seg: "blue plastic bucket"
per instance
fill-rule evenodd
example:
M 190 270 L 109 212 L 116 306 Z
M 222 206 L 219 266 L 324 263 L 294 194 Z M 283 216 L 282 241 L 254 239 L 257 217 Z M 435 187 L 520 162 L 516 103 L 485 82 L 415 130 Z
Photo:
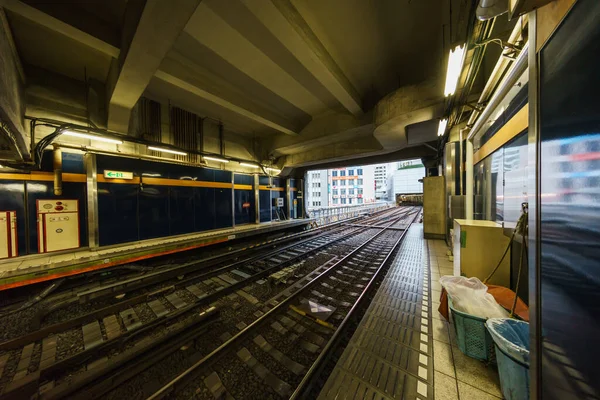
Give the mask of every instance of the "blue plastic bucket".
M 485 323 L 495 344 L 496 357 L 499 373 L 502 394 L 506 400 L 529 400 L 529 323 L 512 319 L 499 319 L 490 319 Z

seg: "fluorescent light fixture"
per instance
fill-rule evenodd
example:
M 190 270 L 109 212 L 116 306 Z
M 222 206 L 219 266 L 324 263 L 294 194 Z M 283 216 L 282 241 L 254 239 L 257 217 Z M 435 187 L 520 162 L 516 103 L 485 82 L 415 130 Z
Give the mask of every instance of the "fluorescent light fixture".
M 265 170 L 271 171 L 277 173 L 281 172 L 281 170 L 276 168 L 266 167 Z
M 207 156 L 203 156 L 205 160 L 216 161 L 214 162 L 228 163 L 229 161 L 230 160 L 219 158 Z
M 466 47 L 466 45 L 459 45 L 461 46 L 456 46 L 454 50 L 450 50 L 447 73 L 446 78 L 444 95 L 447 96 L 453 95 L 456 89 L 458 82 L 462 69 L 463 59 Z
M 63 131 L 62 134 L 63 135 L 74 137 L 83 138 L 99 141 L 109 143 L 117 144 L 121 144 L 124 142 L 123 141 L 115 139 L 100 136 L 72 131 Z
M 159 147 L 149 146 L 148 145 L 148 150 L 152 150 L 155 151 L 168 153 L 178 155 L 186 156 L 187 154 L 187 153 Z
M 439 123 L 438 130 L 438 136 L 443 136 L 446 130 L 447 124 L 447 119 L 441 119 Z
M 251 168 L 259 168 L 259 166 L 255 164 L 248 163 L 242 162 L 240 162 L 240 165 L 243 166 Z

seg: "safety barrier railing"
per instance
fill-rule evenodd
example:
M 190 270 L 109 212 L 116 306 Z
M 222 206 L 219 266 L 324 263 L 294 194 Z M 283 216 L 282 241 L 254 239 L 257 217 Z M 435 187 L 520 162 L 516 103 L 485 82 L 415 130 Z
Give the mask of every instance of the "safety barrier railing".
M 375 202 L 377 203 L 372 203 L 356 205 L 346 205 L 330 207 L 312 208 L 307 208 L 307 213 L 310 218 L 314 218 L 316 227 L 359 216 L 361 214 L 367 212 L 376 212 L 393 206 L 394 202 Z

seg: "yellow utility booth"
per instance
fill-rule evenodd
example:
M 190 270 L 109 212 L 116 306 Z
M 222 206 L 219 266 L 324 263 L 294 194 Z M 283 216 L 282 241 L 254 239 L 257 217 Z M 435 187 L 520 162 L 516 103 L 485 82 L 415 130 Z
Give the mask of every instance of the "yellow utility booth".
M 504 235 L 502 225 L 492 221 L 455 219 L 454 224 L 453 236 L 454 276 L 478 277 L 483 282 L 497 265 L 510 242 L 510 238 Z M 498 269 L 488 283 L 506 287 L 510 287 L 510 249 Z
M 445 191 L 445 178 L 442 176 L 433 176 L 423 178 L 423 225 L 424 237 L 428 239 L 445 239 L 446 231 L 446 214 Z

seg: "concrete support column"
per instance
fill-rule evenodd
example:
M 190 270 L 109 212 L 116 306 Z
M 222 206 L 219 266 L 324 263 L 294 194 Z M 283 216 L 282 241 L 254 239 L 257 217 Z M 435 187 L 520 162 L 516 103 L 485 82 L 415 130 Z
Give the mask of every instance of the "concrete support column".
M 270 206 L 269 204 L 270 219 L 271 223 L 273 221 L 273 217 L 272 213 L 273 207 L 272 188 L 273 184 L 273 180 L 271 176 L 269 176 L 269 184 L 268 182 L 269 190 L 269 200 Z
M 465 143 L 466 148 L 465 165 L 465 172 L 466 176 L 465 183 L 466 188 L 465 193 L 466 197 L 465 202 L 465 215 L 466 219 L 473 219 L 474 182 L 473 181 L 474 172 L 473 159 L 473 144 L 470 140 L 466 140 Z
M 231 187 L 232 191 L 231 195 L 232 203 L 231 205 L 232 209 L 232 227 L 236 228 L 235 227 L 235 183 L 234 185 L 235 177 L 235 173 L 231 172 Z
M 97 179 L 96 158 L 95 154 L 88 153 L 84 155 L 84 161 L 86 172 L 87 211 L 88 239 L 88 246 L 92 249 L 99 247 L 99 237 L 98 214 L 98 198 Z
M 300 207 L 300 211 L 297 216 L 299 217 L 297 218 L 304 218 L 306 217 L 305 213 L 304 192 L 304 179 L 299 179 L 299 183 L 295 186 L 297 186 L 297 192 L 298 206 Z
M 253 188 L 254 188 L 255 210 L 255 223 L 258 224 L 260 223 L 260 194 L 259 175 L 255 173 L 254 178 L 254 184 Z
M 286 179 L 286 186 L 285 191 L 286 189 L 287 211 L 287 217 L 288 219 L 292 219 L 292 212 L 291 214 L 292 208 L 292 202 L 291 187 L 291 183 L 290 185 L 291 178 L 287 178 L 289 179 Z

